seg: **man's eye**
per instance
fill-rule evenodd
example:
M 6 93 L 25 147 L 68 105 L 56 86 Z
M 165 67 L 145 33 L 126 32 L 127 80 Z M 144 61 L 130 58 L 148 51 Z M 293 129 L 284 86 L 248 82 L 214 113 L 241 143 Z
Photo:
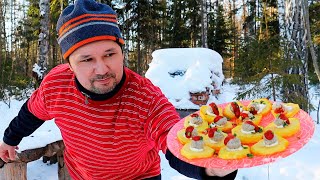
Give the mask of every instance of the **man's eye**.
M 84 59 L 80 62 L 88 62 L 92 60 L 92 58 L 87 58 L 89 59 Z
M 109 53 L 111 54 L 106 54 L 105 57 L 110 57 L 114 55 L 116 53 Z

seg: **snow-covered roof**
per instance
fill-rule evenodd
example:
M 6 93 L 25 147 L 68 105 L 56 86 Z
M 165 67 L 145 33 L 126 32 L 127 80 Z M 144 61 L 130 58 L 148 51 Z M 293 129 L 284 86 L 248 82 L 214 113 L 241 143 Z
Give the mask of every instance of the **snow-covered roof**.
M 157 50 L 152 53 L 152 61 L 149 65 L 149 68 L 146 73 L 145 76 L 151 80 L 153 84 L 159 87 L 172 104 L 178 109 L 197 109 L 200 107 L 194 104 L 189 100 L 190 96 L 189 92 L 199 92 L 206 91 L 206 87 L 210 90 L 215 88 L 219 89 L 224 79 L 224 76 L 222 70 L 222 64 L 223 60 L 220 54 L 213 50 L 205 48 L 171 48 L 167 49 L 161 49 Z M 212 86 L 213 81 L 216 87 Z

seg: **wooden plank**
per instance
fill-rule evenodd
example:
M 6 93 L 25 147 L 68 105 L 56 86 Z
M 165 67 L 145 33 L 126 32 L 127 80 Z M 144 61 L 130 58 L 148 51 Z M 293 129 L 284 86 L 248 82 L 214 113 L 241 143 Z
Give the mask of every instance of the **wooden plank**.
M 0 169 L 0 180 L 27 180 L 27 163 L 21 162 L 11 162 L 13 163 L 8 163 L 4 165 L 4 167 Z
M 44 147 L 40 148 L 33 149 L 27 150 L 25 150 L 20 153 L 17 153 L 18 159 L 17 161 L 22 162 L 28 163 L 29 162 L 37 160 L 43 156 L 46 150 L 46 148 Z

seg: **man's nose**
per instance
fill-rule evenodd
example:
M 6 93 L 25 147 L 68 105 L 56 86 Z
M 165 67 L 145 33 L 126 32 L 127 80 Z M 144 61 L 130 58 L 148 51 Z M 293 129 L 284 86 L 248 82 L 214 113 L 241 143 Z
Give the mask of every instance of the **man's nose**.
M 95 73 L 98 74 L 104 75 L 105 74 L 109 71 L 109 68 L 106 63 L 103 59 L 100 59 L 96 61 Z

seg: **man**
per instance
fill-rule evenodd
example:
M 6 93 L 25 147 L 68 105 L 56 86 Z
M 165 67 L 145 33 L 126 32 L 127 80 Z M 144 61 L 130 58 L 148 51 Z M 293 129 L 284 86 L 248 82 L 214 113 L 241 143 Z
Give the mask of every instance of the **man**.
M 116 14 L 109 6 L 97 3 L 92 0 L 78 0 L 75 4 L 67 7 L 61 14 L 57 24 L 58 40 L 64 59 L 68 60 L 68 64 L 59 65 L 48 73 L 39 87 L 22 107 L 17 117 L 12 120 L 4 135 L 3 142 L 0 146 L 0 157 L 5 161 L 14 160 L 15 150 L 23 137 L 30 135 L 46 120 L 54 119 L 61 132 L 66 147 L 64 156 L 66 165 L 72 178 L 77 180 L 116 179 L 161 179 L 159 150 L 163 151 L 171 166 L 183 174 L 197 179 L 214 178 L 218 176 L 234 179 L 237 171 L 229 170 L 205 169 L 184 162 L 178 159 L 167 149 L 166 142 L 167 133 L 170 129 L 179 119 L 178 114 L 162 93 L 159 88 L 154 86 L 149 80 L 140 76 L 122 65 L 124 58 L 121 47 L 124 43 L 117 25 Z

